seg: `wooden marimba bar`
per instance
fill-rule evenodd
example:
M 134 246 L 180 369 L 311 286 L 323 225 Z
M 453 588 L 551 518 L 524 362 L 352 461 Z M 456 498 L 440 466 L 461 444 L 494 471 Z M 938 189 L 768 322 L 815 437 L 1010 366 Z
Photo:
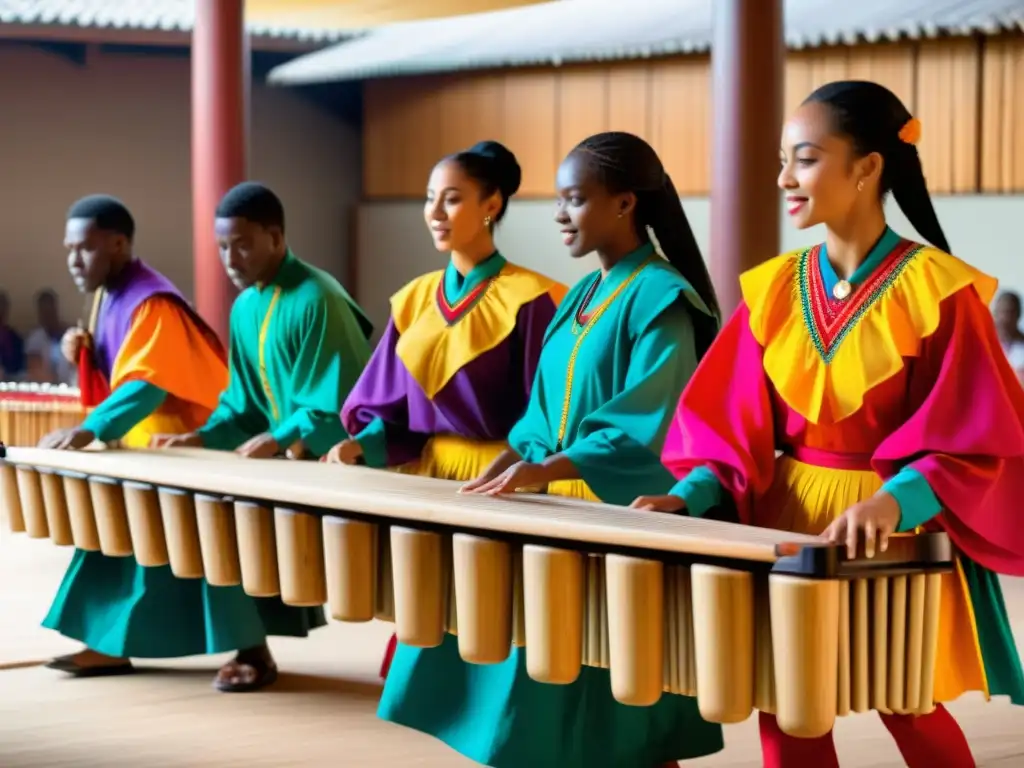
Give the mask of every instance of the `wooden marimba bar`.
M 472 663 L 501 663 L 514 647 L 524 647 L 530 677 L 551 684 L 571 684 L 585 665 L 609 668 L 614 698 L 629 705 L 650 706 L 665 692 L 694 696 L 708 721 L 730 723 L 745 720 L 755 708 L 776 714 L 784 731 L 802 738 L 823 735 L 838 715 L 867 711 L 922 713 L 932 710 L 942 575 L 952 568 L 953 553 L 946 534 L 895 537 L 887 552 L 873 559 L 845 560 L 844 551 L 807 536 L 559 498 L 523 494 L 506 498 L 458 495 L 456 483 L 353 467 L 289 461 L 248 461 L 210 451 L 124 451 L 62 452 L 14 448 L 0 466 L 0 495 L 11 529 L 116 557 L 133 555 L 142 566 L 168 565 L 180 578 L 204 578 L 215 586 L 239 585 L 254 597 L 278 596 L 295 607 L 327 604 L 333 617 L 343 621 L 393 620 L 401 642 L 420 647 L 437 647 L 447 633 L 457 635 L 461 656 Z

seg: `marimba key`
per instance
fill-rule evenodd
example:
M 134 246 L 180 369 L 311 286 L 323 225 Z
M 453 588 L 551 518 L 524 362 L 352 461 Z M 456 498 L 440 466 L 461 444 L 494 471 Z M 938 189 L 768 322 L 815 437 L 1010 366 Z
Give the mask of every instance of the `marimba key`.
M 662 562 L 620 555 L 608 555 L 605 559 L 608 613 L 617 619 L 609 624 L 608 642 L 610 657 L 611 686 L 615 699 L 621 703 L 636 706 L 651 706 L 661 698 L 664 681 L 664 580 Z
M 48 530 L 51 541 L 58 546 L 74 546 L 74 541 L 69 514 L 68 505 L 64 490 L 63 478 L 54 471 L 39 471 Z
M 892 714 L 889 704 L 888 692 L 889 648 L 889 578 L 874 578 L 872 585 L 872 708 L 884 714 Z
M 163 525 L 158 494 L 154 487 L 143 483 L 124 482 L 122 486 L 124 493 L 127 517 L 134 555 L 140 566 L 147 567 L 155 567 L 166 566 L 170 563 L 167 543 Z
M 234 511 L 242 585 L 245 592 L 254 597 L 275 597 L 281 595 L 274 517 L 274 512 L 270 507 L 250 502 L 235 501 Z
M 851 678 L 851 708 L 854 713 L 866 713 L 870 707 L 870 636 L 870 621 L 869 580 L 864 578 L 854 579 L 851 588 L 851 640 L 852 646 L 851 661 L 852 665 Z
M 753 575 L 747 571 L 695 563 L 691 568 L 692 605 L 694 614 L 703 617 L 695 626 L 694 636 L 697 700 L 702 717 L 712 722 L 737 723 L 746 720 L 752 712 L 755 686 L 754 665 L 755 620 Z
M 850 591 L 850 583 L 846 581 L 839 581 L 839 621 L 837 662 L 838 666 L 837 697 L 837 716 L 847 716 L 851 710 L 851 680 L 852 664 L 851 660 Z
M 773 573 L 769 578 L 776 685 L 776 717 L 780 728 L 787 734 L 802 738 L 817 738 L 831 732 L 836 718 L 838 679 L 839 585 L 837 580 L 809 579 Z M 698 677 L 698 702 L 700 697 L 700 681 Z M 698 658 L 698 676 L 701 670 Z
M 511 652 L 513 608 L 512 602 L 513 572 L 511 548 L 508 543 L 466 534 L 457 534 L 452 537 L 454 588 L 457 616 L 458 642 L 461 657 L 472 664 L 495 664 L 506 660 Z
M 905 699 L 907 590 L 907 580 L 905 575 L 897 575 L 890 582 L 889 601 L 890 605 L 889 650 L 888 707 L 896 714 L 906 714 Z
M 24 533 L 26 530 L 17 478 L 17 471 L 14 465 L 3 463 L 0 467 L 0 501 L 2 501 L 4 514 L 7 521 L 8 529 L 13 533 Z
M 513 643 L 516 648 L 524 648 L 526 641 L 523 573 L 523 556 L 521 547 L 515 547 L 512 553 L 513 575 L 513 618 L 512 623 Z
M 172 573 L 178 578 L 189 579 L 204 579 L 205 573 L 196 507 L 192 494 L 174 489 L 162 487 L 157 490 L 161 517 L 166 536 L 168 559 Z
M 400 642 L 414 647 L 427 648 L 441 646 L 446 630 L 447 588 L 443 538 L 440 534 L 402 527 L 392 527 L 390 532 L 396 633 Z
M 583 556 L 578 552 L 537 545 L 524 545 L 523 550 L 523 580 L 525 609 L 526 663 L 529 676 L 535 680 L 552 684 L 570 684 L 578 678 L 582 667 L 584 607 L 585 593 Z
M 755 623 L 754 696 L 753 707 L 760 711 L 773 714 L 776 710 L 773 647 L 768 579 L 757 579 L 754 586 L 755 592 Z M 692 690 L 696 693 L 696 685 Z
M 920 702 L 919 714 L 927 714 L 934 710 L 934 671 L 936 666 L 938 649 L 941 600 L 944 573 L 927 573 L 926 580 L 925 619 L 922 635 L 922 658 L 921 667 L 922 679 L 919 698 Z
M 922 651 L 924 627 L 927 578 L 925 574 L 913 574 L 908 577 L 909 587 L 908 621 L 906 643 L 907 661 L 906 666 L 905 709 L 912 713 L 921 707 L 920 697 L 922 678 Z
M 44 501 L 40 476 L 35 469 L 18 466 L 17 471 L 17 485 L 27 535 L 31 538 L 49 538 L 49 528 L 46 513 L 46 506 Z
M 224 498 L 205 495 L 195 495 L 195 506 L 203 568 L 206 580 L 211 586 L 239 586 L 242 582 L 232 501 Z
M 375 617 L 379 621 L 395 622 L 394 589 L 393 581 L 394 575 L 391 548 L 390 528 L 382 527 L 378 530 L 377 541 L 377 561 L 378 565 L 376 582 Z
M 275 511 L 275 530 L 281 598 L 286 604 L 301 607 L 321 606 L 327 602 L 326 580 L 321 521 L 319 517 L 308 513 L 277 507 Z
M 367 622 L 374 619 L 377 606 L 378 530 L 376 525 L 334 516 L 324 516 L 322 520 L 325 558 L 328 605 L 331 616 L 337 620 L 349 622 Z
M 87 475 L 65 471 L 61 473 L 73 541 L 76 548 L 88 552 L 98 552 L 102 549 L 93 505 L 91 488 Z
M 133 550 L 123 492 L 118 480 L 105 477 L 89 476 L 90 494 L 97 527 L 101 551 L 104 555 L 112 557 L 132 557 Z

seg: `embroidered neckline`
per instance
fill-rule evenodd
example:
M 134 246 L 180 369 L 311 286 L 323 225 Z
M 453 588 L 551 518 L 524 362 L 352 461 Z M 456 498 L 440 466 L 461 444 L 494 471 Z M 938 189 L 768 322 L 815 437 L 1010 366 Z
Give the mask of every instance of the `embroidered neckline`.
M 802 252 L 798 257 L 797 274 L 801 307 L 804 322 L 813 343 L 823 362 L 830 363 L 839 347 L 863 316 L 881 297 L 917 253 L 923 249 L 921 245 L 901 239 L 868 278 L 854 288 L 852 293 L 844 300 L 837 300 L 826 292 L 819 261 L 821 245 L 817 245 Z
M 441 314 L 448 326 L 453 325 L 466 316 L 469 312 L 482 298 L 497 276 L 487 278 L 454 304 L 449 303 L 444 291 L 444 280 L 442 275 L 436 291 L 436 303 Z
M 580 330 L 573 326 L 572 333 L 578 337 L 569 355 L 567 365 L 564 396 L 557 437 L 556 452 L 561 452 L 567 428 L 569 412 L 572 400 L 575 366 L 576 360 L 582 343 L 590 331 L 597 323 L 605 312 L 613 303 L 629 286 L 645 268 L 652 264 L 657 257 L 652 255 L 642 261 L 614 291 L 589 316 L 585 325 Z
M 576 327 L 576 331 L 587 325 L 593 313 L 586 312 L 598 289 L 602 282 L 600 278 L 595 280 L 587 291 L 578 307 L 574 317 Z

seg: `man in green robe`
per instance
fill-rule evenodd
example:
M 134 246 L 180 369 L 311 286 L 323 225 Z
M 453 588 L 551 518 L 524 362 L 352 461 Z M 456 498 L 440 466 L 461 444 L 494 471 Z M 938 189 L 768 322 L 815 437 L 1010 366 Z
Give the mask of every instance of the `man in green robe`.
M 207 422 L 192 434 L 154 437 L 154 445 L 232 450 L 248 458 L 319 457 L 347 436 L 339 417 L 344 400 L 370 358 L 372 326 L 362 310 L 334 277 L 298 259 L 286 245 L 284 206 L 269 188 L 249 181 L 230 190 L 217 207 L 215 226 L 221 257 L 230 279 L 242 291 L 231 309 L 228 387 Z M 217 680 L 218 688 L 231 691 L 253 685 L 274 667 L 265 645 L 261 653 L 225 666 Z M 268 634 L 293 634 L 273 631 L 273 624 L 300 612 L 304 626 L 315 628 L 326 624 L 323 608 L 288 608 L 278 600 L 258 600 Z

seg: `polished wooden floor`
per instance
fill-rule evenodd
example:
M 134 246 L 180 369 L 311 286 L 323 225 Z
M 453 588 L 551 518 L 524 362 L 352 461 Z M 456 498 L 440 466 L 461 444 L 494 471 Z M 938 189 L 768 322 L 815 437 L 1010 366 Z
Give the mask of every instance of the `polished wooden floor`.
M 112 768 L 301 767 L 458 768 L 472 764 L 429 737 L 378 721 L 374 712 L 380 688 L 375 675 L 390 628 L 384 625 L 332 625 L 304 641 L 277 640 L 273 646 L 285 674 L 274 688 L 262 694 L 229 696 L 215 693 L 208 683 L 222 658 L 200 658 L 153 665 L 149 674 L 102 680 L 71 680 L 31 663 L 75 648 L 74 644 L 38 627 L 70 552 L 4 532 L 0 534 L 0 768 Z M 987 704 L 972 696 L 952 705 L 972 742 L 979 765 L 1005 768 L 1024 765 L 1024 710 L 1000 701 Z M 844 717 L 836 730 L 843 767 L 896 766 L 903 764 L 883 728 L 874 716 Z M 726 729 L 727 749 L 719 755 L 691 762 L 687 766 L 759 766 L 755 719 Z M 1017 636 L 1024 637 L 1024 581 L 1005 580 L 1004 589 Z

